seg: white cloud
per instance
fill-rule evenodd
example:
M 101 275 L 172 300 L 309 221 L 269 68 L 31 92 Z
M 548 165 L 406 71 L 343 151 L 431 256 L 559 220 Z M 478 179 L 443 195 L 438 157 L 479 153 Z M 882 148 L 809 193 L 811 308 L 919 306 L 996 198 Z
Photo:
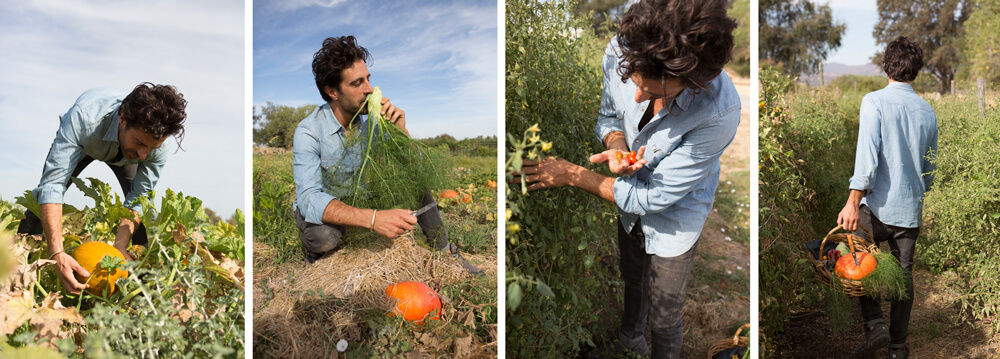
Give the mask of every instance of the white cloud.
M 156 189 L 161 195 L 167 187 L 204 199 L 206 205 L 226 217 L 236 208 L 243 208 L 244 117 L 244 72 L 243 1 L 205 3 L 197 1 L 167 1 L 155 2 L 107 1 L 99 3 L 36 0 L 31 2 L 0 5 L 0 68 L 6 69 L 0 75 L 0 150 L 5 177 L 0 183 L 0 195 L 7 199 L 37 185 L 44 160 L 58 125 L 58 119 L 82 92 L 92 87 L 111 87 L 129 89 L 144 81 L 175 85 L 189 102 L 184 151 L 173 154 Z M 104 164 L 95 163 L 84 172 L 84 176 L 96 176 L 107 182 L 116 182 Z M 74 188 L 67 193 L 67 202 L 82 205 L 87 203 Z

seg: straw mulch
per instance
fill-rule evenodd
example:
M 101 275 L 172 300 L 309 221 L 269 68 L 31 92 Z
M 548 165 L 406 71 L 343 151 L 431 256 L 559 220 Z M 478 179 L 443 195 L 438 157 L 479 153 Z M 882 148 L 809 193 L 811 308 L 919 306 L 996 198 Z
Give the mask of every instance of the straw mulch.
M 441 324 L 432 326 L 423 331 L 414 330 L 414 343 L 410 356 L 419 357 L 444 354 L 449 357 L 474 357 L 482 353 L 485 345 L 496 346 L 495 324 L 490 328 L 493 338 L 489 338 L 491 343 L 481 343 L 483 339 L 454 329 L 462 327 L 451 323 L 461 323 L 474 328 L 473 311 L 459 312 L 452 306 L 452 301 L 464 299 L 448 298 L 440 292 L 443 284 L 460 282 L 469 278 L 455 259 L 419 246 L 415 243 L 411 232 L 394 240 L 378 241 L 367 248 L 349 248 L 340 250 L 310 265 L 286 266 L 257 272 L 269 280 L 254 288 L 254 356 L 290 358 L 326 358 L 337 357 L 336 342 L 343 338 L 353 345 L 373 339 L 363 331 L 367 326 L 364 312 L 372 310 L 388 312 L 393 305 L 384 295 L 384 288 L 391 284 L 402 281 L 418 281 L 426 284 L 442 295 Z M 496 277 L 496 262 L 481 265 L 488 276 Z M 413 330 L 400 319 L 396 329 Z M 475 263 L 483 263 L 482 259 L 465 256 Z M 372 347 L 381 346 L 386 343 L 368 343 Z M 273 298 L 265 303 L 260 297 Z

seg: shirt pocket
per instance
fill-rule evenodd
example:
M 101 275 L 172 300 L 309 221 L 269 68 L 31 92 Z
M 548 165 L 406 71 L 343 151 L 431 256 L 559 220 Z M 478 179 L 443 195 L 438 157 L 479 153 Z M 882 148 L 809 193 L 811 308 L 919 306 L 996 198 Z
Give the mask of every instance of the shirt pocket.
M 338 150 L 331 148 L 324 152 L 321 159 L 321 172 L 324 190 L 328 193 L 336 197 L 341 198 L 349 196 L 353 193 L 354 185 L 357 179 L 355 177 L 362 158 L 362 152 L 356 149 L 346 148 L 341 148 Z

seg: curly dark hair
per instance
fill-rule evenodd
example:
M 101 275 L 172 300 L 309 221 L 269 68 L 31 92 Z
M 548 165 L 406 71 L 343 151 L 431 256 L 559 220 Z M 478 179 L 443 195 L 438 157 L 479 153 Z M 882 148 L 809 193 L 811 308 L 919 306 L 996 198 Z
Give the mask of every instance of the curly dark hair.
M 892 80 L 902 82 L 912 82 L 918 75 L 924 65 L 923 56 L 923 52 L 918 44 L 906 37 L 901 36 L 896 39 L 887 45 L 884 55 L 882 69 Z
M 184 124 L 186 117 L 185 110 L 187 103 L 182 94 L 178 92 L 175 87 L 168 85 L 156 85 L 148 82 L 144 82 L 135 87 L 132 92 L 123 99 L 120 108 L 120 115 L 126 122 L 126 128 L 137 128 L 142 131 L 148 133 L 156 139 L 168 136 L 175 136 L 179 146 L 184 136 Z
M 324 87 L 328 86 L 339 90 L 342 77 L 342 70 L 351 66 L 358 60 L 363 60 L 367 65 L 371 58 L 369 51 L 363 47 L 358 46 L 354 36 L 335 37 L 326 38 L 323 42 L 322 48 L 314 54 L 312 66 L 316 84 L 319 91 L 323 99 L 328 103 L 331 99 L 324 90 Z
M 727 16 L 727 2 L 723 0 L 642 0 L 630 7 L 622 19 L 617 39 L 621 54 L 622 61 L 618 71 L 624 81 L 637 73 L 645 77 L 677 80 L 687 88 L 705 89 L 709 82 L 720 74 L 724 65 L 731 60 L 734 43 L 733 31 L 737 25 L 736 21 Z

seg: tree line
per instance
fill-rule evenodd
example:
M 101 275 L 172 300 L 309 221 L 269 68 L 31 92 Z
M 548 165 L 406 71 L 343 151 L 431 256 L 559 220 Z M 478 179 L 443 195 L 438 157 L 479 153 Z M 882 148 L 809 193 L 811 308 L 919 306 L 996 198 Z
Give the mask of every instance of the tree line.
M 983 77 L 987 82 L 996 83 L 1000 78 L 1000 0 L 884 0 L 877 3 L 879 19 L 872 32 L 877 46 L 883 47 L 901 35 L 918 42 L 924 51 L 925 72 L 936 79 L 939 93 L 948 93 L 953 80 L 971 81 Z M 761 0 L 759 4 L 759 23 L 760 55 L 763 63 L 773 66 L 783 72 L 793 75 L 817 73 L 828 54 L 840 46 L 846 28 L 845 24 L 834 20 L 829 5 L 821 5 L 809 0 Z M 871 57 L 872 64 L 881 65 L 883 53 L 879 51 Z

